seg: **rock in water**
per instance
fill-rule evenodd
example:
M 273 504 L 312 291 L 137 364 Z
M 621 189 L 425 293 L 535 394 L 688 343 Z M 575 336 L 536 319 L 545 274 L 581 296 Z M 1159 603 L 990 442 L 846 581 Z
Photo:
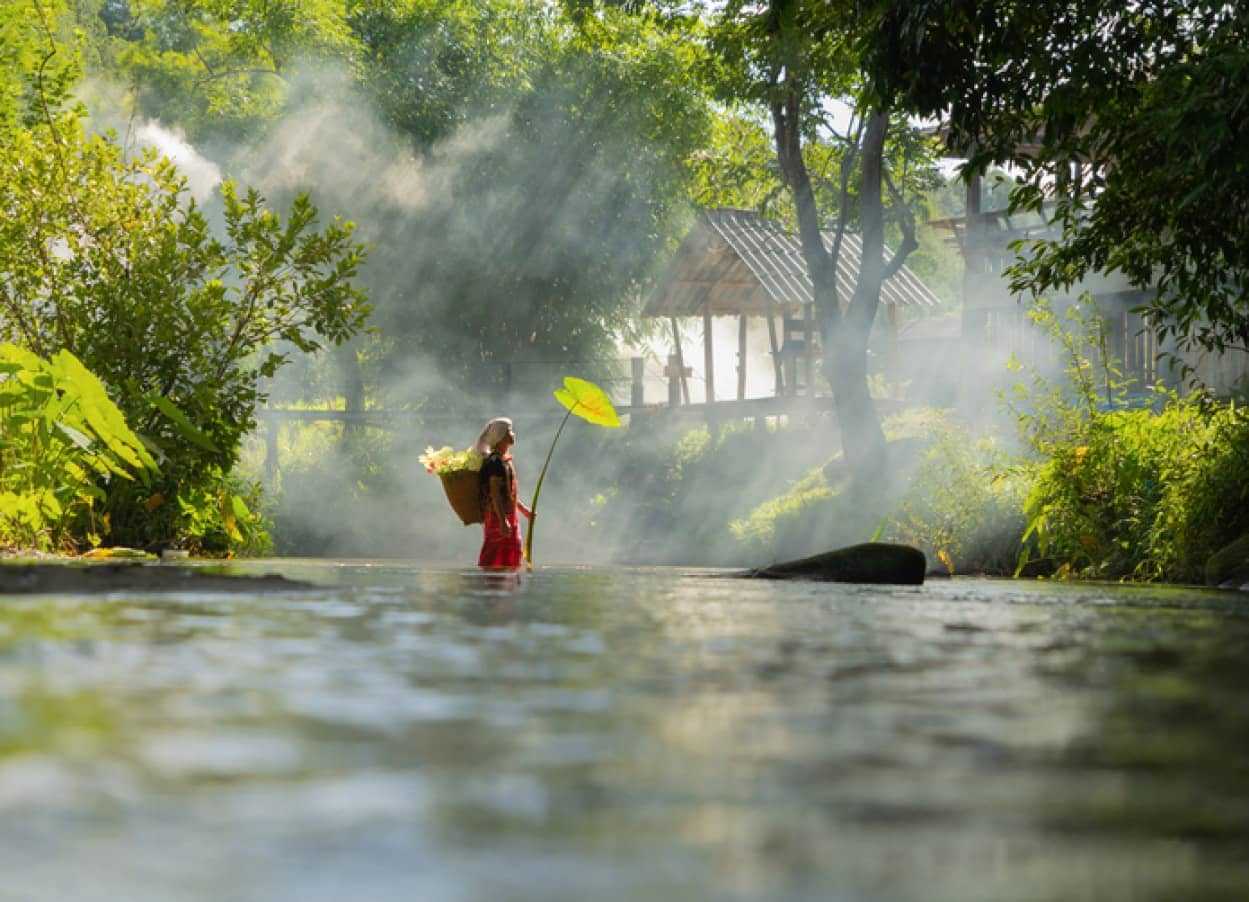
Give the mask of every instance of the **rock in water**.
M 1213 586 L 1241 587 L 1249 582 L 1249 534 L 1246 534 L 1218 551 L 1209 558 L 1206 567 L 1206 584 Z
M 925 555 L 918 549 L 903 545 L 871 542 L 852 546 L 797 560 L 749 571 L 746 576 L 768 579 L 804 579 L 859 583 L 882 584 L 922 585 L 927 567 Z

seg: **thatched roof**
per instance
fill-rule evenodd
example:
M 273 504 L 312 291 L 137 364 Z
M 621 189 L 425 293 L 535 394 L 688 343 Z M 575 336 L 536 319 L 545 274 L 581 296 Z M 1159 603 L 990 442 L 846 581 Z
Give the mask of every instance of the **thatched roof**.
M 643 316 L 696 316 L 708 311 L 713 315 L 766 316 L 771 302 L 772 311 L 797 315 L 802 305 L 813 302 L 812 286 L 797 238 L 753 212 L 733 209 L 703 210 L 661 280 L 644 304 Z M 920 307 L 936 306 L 939 300 L 905 265 L 882 286 L 881 303 Z M 857 234 L 846 232 L 838 265 L 839 283 L 849 292 L 856 282 L 861 258 L 861 241 Z M 830 232 L 824 233 L 825 246 L 831 249 L 835 236 Z

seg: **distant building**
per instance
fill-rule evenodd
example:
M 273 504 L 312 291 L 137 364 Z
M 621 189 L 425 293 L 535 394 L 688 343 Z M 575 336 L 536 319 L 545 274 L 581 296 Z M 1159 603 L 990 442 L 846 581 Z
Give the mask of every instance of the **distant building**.
M 690 363 L 686 349 L 681 347 L 675 320 L 694 316 L 704 320 L 704 372 L 713 374 L 716 366 L 711 321 L 713 317 L 733 316 L 739 319 L 738 400 L 744 399 L 747 334 L 750 319 L 765 321 L 774 372 L 775 396 L 813 395 L 819 355 L 818 332 L 813 313 L 813 288 L 797 237 L 753 211 L 722 208 L 703 210 L 644 304 L 643 316 L 673 319 L 674 373 Z M 896 344 L 899 307 L 927 311 L 939 306 L 939 298 L 905 265 L 881 286 L 882 319 L 890 344 Z M 839 282 L 848 298 L 857 280 L 861 257 L 861 243 L 858 234 L 845 233 L 838 263 Z M 835 235 L 826 231 L 823 241 L 831 249 Z M 681 403 L 675 386 L 671 398 Z
M 997 360 L 1013 353 L 1030 363 L 1053 353 L 1051 346 L 1026 320 L 1027 305 L 1011 293 L 1004 272 L 1019 256 L 1010 244 L 1020 239 L 1057 236 L 1056 228 L 1036 214 L 1013 214 L 1006 210 L 981 211 L 982 177 L 975 175 L 967 186 L 966 215 L 929 224 L 947 230 L 963 254 L 965 265 L 962 335 L 969 349 L 962 362 L 968 368 L 982 365 L 987 355 Z M 1194 377 L 1217 393 L 1225 394 L 1244 389 L 1249 381 L 1249 353 L 1235 349 L 1222 354 L 1178 350 L 1173 343 L 1160 344 L 1155 328 L 1135 310 L 1148 302 L 1150 293 L 1132 288 L 1119 273 L 1094 275 L 1051 301 L 1057 311 L 1078 301 L 1086 293 L 1090 294 L 1107 326 L 1108 349 L 1121 365 L 1124 374 L 1141 388 L 1159 381 L 1179 387 L 1182 377 L 1172 357 L 1192 369 Z M 1080 185 L 1080 166 L 1074 164 L 1070 184 Z M 978 372 L 968 372 L 964 381 L 975 381 Z

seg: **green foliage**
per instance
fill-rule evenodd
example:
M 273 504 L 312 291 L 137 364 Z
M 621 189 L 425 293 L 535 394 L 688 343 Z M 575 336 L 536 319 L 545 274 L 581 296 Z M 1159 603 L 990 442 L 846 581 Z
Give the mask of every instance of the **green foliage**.
M 1109 352 L 1106 325 L 1090 297 L 1086 295 L 1079 302 L 1068 306 L 1059 314 L 1045 301 L 1035 301 L 1026 313 L 1028 321 L 1047 337 L 1061 364 L 1062 379 L 1055 379 L 1032 366 L 1026 367 L 1029 383 L 1017 382 L 1004 399 L 1008 410 L 1014 415 L 1025 438 L 1037 457 L 1043 458 L 1052 453 L 1055 446 L 1080 433 L 1101 410 L 1125 406 L 1130 391 L 1144 389 L 1124 378 L 1119 364 Z M 1026 368 L 1013 356 L 1007 363 L 1011 371 L 1022 374 Z
M 730 524 L 730 531 L 744 553 L 757 560 L 773 560 L 824 551 L 837 546 L 870 539 L 889 524 L 888 516 L 909 482 L 909 475 L 914 469 L 914 461 L 942 430 L 951 430 L 943 413 L 918 407 L 890 417 L 883 424 L 891 459 L 887 481 L 875 483 L 866 494 L 852 485 L 844 459 L 838 454 L 807 470 L 777 494 L 761 500 Z
M 259 482 L 249 482 L 235 475 L 225 475 L 214 469 L 208 476 L 178 494 L 175 500 L 177 515 L 176 528 L 180 545 L 195 554 L 214 556 L 255 556 L 269 553 L 274 549 L 270 533 L 272 523 L 262 510 L 262 490 Z
M 802 472 L 827 456 L 822 429 L 803 426 L 757 429 L 747 423 L 723 425 L 714 438 L 705 426 L 670 430 L 658 424 L 635 422 L 627 431 L 579 430 L 577 438 L 585 447 L 563 452 L 587 463 L 576 492 L 566 489 L 560 495 L 578 500 L 558 514 L 564 521 L 580 523 L 577 533 L 587 541 L 586 555 L 611 549 L 619 559 L 653 562 L 692 563 L 727 566 L 740 565 L 743 557 L 730 531 L 730 522 L 746 517 L 754 507 L 785 490 L 795 472 Z
M 796 481 L 787 491 L 758 505 L 745 517 L 732 520 L 729 525 L 730 533 L 749 555 L 760 558 L 775 556 L 778 543 L 778 533 L 822 503 L 830 502 L 837 497 L 840 488 L 831 486 L 822 467 L 813 469 Z
M 1145 410 L 1115 411 L 1090 418 L 1081 432 L 1051 446 L 1051 456 L 1039 467 L 1025 505 L 1029 534 L 1035 535 L 1039 554 L 1056 563 L 1064 574 L 1092 577 L 1200 582 L 1203 578 L 1206 562 L 1214 552 L 1249 529 L 1249 416 L 1242 408 L 1171 397 L 1160 412 Z
M 899 503 L 887 517 L 881 533 L 885 538 L 921 548 L 934 566 L 939 562 L 952 573 L 1008 573 L 1014 570 L 1025 525 L 1022 509 L 1028 474 L 1017 467 L 998 441 L 989 435 L 970 440 L 966 430 L 951 422 L 941 424 L 935 440 L 924 450 Z
M 81 71 L 76 43 L 66 27 L 64 0 L 7 0 L 0 7 L 0 142 L 6 141 L 9 135 L 21 128 L 56 115 L 66 102 Z
M 152 445 L 163 464 L 156 493 L 170 498 L 233 466 L 241 436 L 254 426 L 253 410 L 262 397 L 258 380 L 273 375 L 288 357 L 276 342 L 305 351 L 345 340 L 361 328 L 368 309 L 352 282 L 364 252 L 351 241 L 351 224 L 335 222 L 317 231 L 317 211 L 306 196 L 297 197 L 285 221 L 269 209 L 256 191 L 240 193 L 228 182 L 223 187 L 223 236 L 216 236 L 170 162 L 149 154 L 127 160 L 108 137 L 88 137 L 73 119 L 20 131 L 0 148 L 0 205 L 7 213 L 0 225 L 0 336 L 44 355 L 69 349 L 104 380 L 128 419 Z M 171 538 L 174 507 L 148 508 L 149 492 L 127 485 L 110 490 L 106 503 L 116 537 L 130 545 Z
M 417 352 L 436 362 L 440 376 L 477 396 L 506 392 L 504 362 L 587 360 L 615 356 L 615 336 L 634 328 L 640 284 L 654 269 L 683 220 L 689 172 L 685 161 L 700 146 L 707 123 L 706 103 L 691 76 L 691 51 L 679 39 L 631 17 L 610 14 L 574 29 L 560 17 L 535 13 L 532 4 L 499 3 L 377 5 L 361 31 L 369 51 L 359 79 L 386 118 L 446 178 L 447 186 L 378 249 L 377 325 L 395 342 L 385 362 L 398 370 Z M 415 67 L 428 74 L 429 86 L 407 75 Z M 397 281 L 394 272 L 413 274 Z
M 1034 456 L 1032 483 L 1023 508 L 1028 522 L 1025 538 L 1034 540 L 1036 552 L 1063 575 L 1200 582 L 1208 556 L 1248 529 L 1249 416 L 1236 404 L 1217 405 L 1198 393 L 1185 398 L 1155 387 L 1153 399 L 1158 409 L 1126 409 L 1130 389 L 1107 351 L 1102 321 L 1076 305 L 1062 319 L 1042 304 L 1030 314 L 1061 350 L 1066 381 L 1058 382 L 1033 375 L 1031 389 L 1018 387 L 1012 403 L 1023 436 Z M 1027 562 L 1031 544 L 1021 559 Z
M 713 118 L 705 147 L 698 150 L 691 158 L 689 164 L 693 174 L 690 190 L 692 200 L 701 207 L 726 207 L 757 210 L 767 217 L 789 220 L 791 216 L 787 195 L 784 191 L 772 137 L 763 123 L 752 117 L 724 113 Z
M 46 360 L 11 344 L 0 345 L 0 545 L 43 549 L 65 547 L 81 535 L 95 545 L 108 530 L 108 519 L 95 517 L 96 506 L 106 498 L 105 489 L 117 481 L 133 481 L 146 488 L 159 469 L 139 437 L 130 430 L 121 411 L 109 398 L 104 385 L 71 353 L 62 349 Z
M 437 365 L 441 377 L 473 398 L 506 391 L 504 362 L 592 360 L 615 354 L 615 336 L 634 328 L 639 288 L 682 223 L 688 158 L 703 140 L 708 104 L 692 74 L 696 48 L 646 19 L 610 10 L 575 23 L 556 6 L 509 0 L 322 0 L 312 3 L 143 0 L 110 13 L 105 72 L 126 82 L 137 111 L 181 128 L 228 169 L 249 166 L 248 145 L 273 137 L 284 115 L 318 105 L 357 109 L 371 130 L 363 151 L 425 192 L 415 216 L 410 190 L 397 197 L 371 186 L 356 192 L 329 148 L 309 170 L 322 205 L 357 219 L 375 252 L 360 276 L 374 304 L 379 336 L 360 349 L 367 366 L 342 356 L 352 402 L 362 397 L 361 369 L 370 389 L 409 369 L 417 356 Z M 420 403 L 409 393 L 395 403 Z M 435 403 L 455 397 L 444 390 Z
M 109 3 L 100 14 L 109 35 L 101 49 L 111 74 L 133 87 L 137 112 L 180 125 L 194 140 L 209 138 L 237 140 L 255 132 L 283 110 L 288 97 L 291 76 L 301 64 L 330 59 L 353 59 L 360 50 L 347 24 L 347 4 L 341 0 L 240 0 L 224 3 L 201 0 L 129 0 L 125 3 Z
M 387 120 L 418 147 L 428 148 L 451 136 L 458 128 L 505 109 L 508 103 L 530 92 L 535 70 L 564 40 L 552 27 L 552 13 L 519 0 L 472 2 L 465 0 L 420 0 L 402 3 L 375 0 L 352 5 L 349 17 L 352 32 L 363 48 L 358 80 Z
M 1187 0 L 1132 6 L 1117 0 L 1052 0 L 1023 4 L 1008 0 L 880 0 L 882 27 L 863 35 L 864 50 L 877 90 L 912 113 L 945 117 L 955 148 L 974 148 L 967 168 L 978 172 L 993 163 L 1011 161 L 1022 178 L 1012 200 L 1014 208 L 1046 213 L 1056 223 L 1056 234 L 1029 243 L 1027 258 L 1010 272 L 1013 290 L 1060 294 L 1094 273 L 1117 272 L 1151 297 L 1146 305 L 1162 334 L 1173 334 L 1180 347 L 1243 348 L 1249 335 L 1249 245 L 1243 215 L 1249 200 L 1249 173 L 1242 156 L 1249 123 L 1249 7 L 1216 0 Z M 1082 163 L 1081 179 L 1070 179 L 1074 160 Z

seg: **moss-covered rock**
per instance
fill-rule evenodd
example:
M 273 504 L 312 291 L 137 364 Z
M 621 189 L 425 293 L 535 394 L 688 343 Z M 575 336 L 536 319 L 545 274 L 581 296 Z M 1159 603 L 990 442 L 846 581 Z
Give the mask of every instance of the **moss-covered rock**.
M 861 583 L 918 585 L 923 583 L 927 566 L 925 555 L 919 550 L 909 546 L 885 543 L 864 543 L 797 560 L 749 571 L 746 575 L 757 578 L 774 579 L 806 579 Z
M 1249 585 L 1249 534 L 1246 534 L 1219 550 L 1207 560 L 1205 577 L 1207 585 L 1218 586 L 1230 583 L 1236 586 Z

